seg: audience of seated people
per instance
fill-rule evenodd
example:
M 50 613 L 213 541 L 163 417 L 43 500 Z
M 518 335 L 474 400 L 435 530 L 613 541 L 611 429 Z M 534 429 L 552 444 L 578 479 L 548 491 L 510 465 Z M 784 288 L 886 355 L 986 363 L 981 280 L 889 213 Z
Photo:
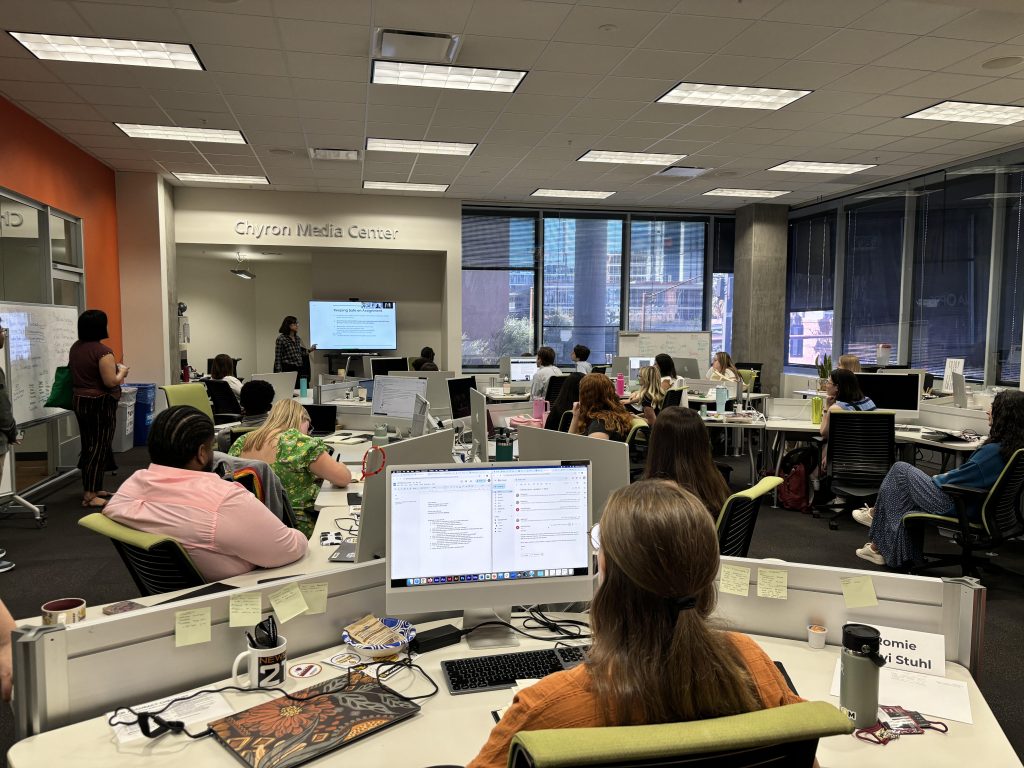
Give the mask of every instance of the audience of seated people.
M 569 431 L 575 434 L 585 434 L 593 438 L 625 441 L 633 422 L 633 416 L 622 404 L 611 381 L 606 375 L 592 373 L 584 376 L 579 385 L 579 402 L 573 406 L 573 416 Z
M 252 380 L 247 382 L 242 386 L 239 398 L 242 411 L 239 427 L 246 428 L 254 428 L 263 424 L 272 406 L 275 393 L 273 386 L 269 382 L 261 380 Z M 232 431 L 234 427 L 228 426 L 220 430 L 217 434 L 217 450 L 225 453 L 230 449 Z
M 576 371 L 583 374 L 588 374 L 592 372 L 593 367 L 589 360 L 591 352 L 590 348 L 582 344 L 578 344 L 574 346 L 571 355 L 571 359 L 576 365 Z
M 537 370 L 533 376 L 531 384 L 531 399 L 544 399 L 547 391 L 548 382 L 551 377 L 562 375 L 561 370 L 555 366 L 555 352 L 551 347 L 543 346 L 537 350 Z
M 242 386 L 242 382 L 234 376 L 234 361 L 229 354 L 218 354 L 213 360 L 210 370 L 210 375 L 213 380 L 222 380 L 227 383 L 236 397 L 240 397 Z

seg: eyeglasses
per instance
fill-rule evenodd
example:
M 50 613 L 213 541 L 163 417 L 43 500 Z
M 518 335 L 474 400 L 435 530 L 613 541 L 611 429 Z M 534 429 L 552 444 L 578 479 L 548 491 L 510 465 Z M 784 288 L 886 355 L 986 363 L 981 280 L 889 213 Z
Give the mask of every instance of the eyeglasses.
M 600 523 L 596 523 L 591 528 L 589 532 L 589 539 L 592 549 L 596 552 L 600 550 Z

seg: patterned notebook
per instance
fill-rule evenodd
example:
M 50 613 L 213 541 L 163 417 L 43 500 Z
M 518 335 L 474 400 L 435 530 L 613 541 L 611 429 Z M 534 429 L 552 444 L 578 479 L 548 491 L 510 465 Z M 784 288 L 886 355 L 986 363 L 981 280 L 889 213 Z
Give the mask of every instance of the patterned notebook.
M 321 684 L 293 693 L 296 697 L 305 698 L 317 693 L 328 693 L 306 702 L 293 701 L 283 696 L 209 724 L 216 739 L 248 766 L 255 768 L 291 768 L 341 747 L 355 740 L 412 716 L 420 710 L 419 705 L 402 697 L 365 674 L 353 673 L 349 684 L 344 675 Z

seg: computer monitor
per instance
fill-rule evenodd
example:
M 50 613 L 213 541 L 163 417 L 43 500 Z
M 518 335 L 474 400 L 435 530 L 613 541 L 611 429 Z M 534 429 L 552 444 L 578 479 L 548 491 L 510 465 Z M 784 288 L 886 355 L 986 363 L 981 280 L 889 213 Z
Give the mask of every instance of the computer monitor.
M 612 359 L 610 370 L 607 372 L 610 378 L 615 379 L 617 375 L 622 374 L 626 380 L 629 378 L 630 368 L 630 357 L 617 356 Z
M 518 429 L 519 461 L 543 461 L 559 459 L 567 459 L 590 462 L 592 469 L 592 494 L 593 522 L 599 522 L 608 498 L 614 490 L 630 484 L 630 463 L 628 446 L 623 442 L 595 439 L 582 435 L 530 427 L 522 427 Z
M 374 390 L 374 380 L 372 379 L 362 379 L 358 381 L 358 387 L 366 390 L 366 401 L 371 402 L 373 398 Z
M 962 408 L 967 408 L 968 403 L 966 391 L 966 381 L 963 373 L 952 371 L 950 375 L 952 386 L 955 407 Z
M 362 506 L 356 550 L 356 562 L 363 563 L 386 556 L 385 521 L 386 491 L 385 483 L 386 471 L 382 470 L 365 478 L 362 494 Z M 386 467 L 429 464 L 434 465 L 453 463 L 454 430 L 446 429 L 419 437 L 406 439 L 389 445 L 385 451 Z
M 898 419 L 916 420 L 919 415 L 919 404 L 922 391 L 922 377 L 920 373 L 855 373 L 858 383 L 863 394 L 871 399 L 879 410 L 895 411 Z
M 336 405 L 314 404 L 304 406 L 310 418 L 310 435 L 319 437 L 331 435 L 336 431 L 337 426 L 337 409 Z
M 261 380 L 269 382 L 274 389 L 274 395 L 273 402 L 286 399 L 292 399 L 296 386 L 296 372 L 278 372 L 276 373 L 256 373 L 251 376 L 251 380 Z
M 488 462 L 488 437 L 486 396 L 482 393 L 475 389 L 470 389 L 471 415 L 471 425 L 473 440 L 473 457 L 480 462 Z
M 430 406 L 428 401 L 420 395 L 416 393 L 415 398 L 410 437 L 418 437 L 423 435 L 427 432 L 429 409 Z
M 408 371 L 408 359 L 404 357 L 372 357 L 370 360 L 372 377 L 385 376 L 393 371 Z
M 386 609 L 390 615 L 464 610 L 463 629 L 510 618 L 511 606 L 591 600 L 593 593 L 593 562 L 588 541 L 591 524 L 590 466 L 587 462 L 551 461 L 413 466 L 388 466 L 387 473 L 386 537 L 387 551 L 385 590 Z M 468 635 L 471 648 L 519 644 L 509 628 L 485 626 Z
M 509 360 L 509 379 L 514 382 L 531 381 L 537 370 L 537 362 L 536 357 L 511 357 Z
M 639 370 L 644 367 L 648 367 L 654 365 L 654 357 L 631 357 L 629 359 L 629 378 L 631 381 L 638 380 L 639 376 Z
M 477 388 L 475 376 L 463 377 L 448 379 L 447 384 L 452 419 L 468 419 L 471 415 L 470 391 Z
M 378 423 L 392 424 L 394 420 L 401 420 L 400 426 L 407 427 L 414 414 L 416 395 L 426 400 L 427 381 L 423 379 L 386 376 L 376 376 L 374 381 L 371 411 L 371 417 Z
M 674 360 L 676 367 L 677 375 L 687 379 L 699 379 L 703 376 L 707 369 L 701 370 L 700 366 L 697 360 L 693 358 L 679 358 Z
M 425 399 L 430 403 L 431 411 L 438 418 L 445 419 L 450 417 L 448 392 L 446 381 L 455 376 L 454 372 L 448 371 L 392 371 L 389 375 L 395 377 L 418 378 L 427 380 L 427 392 Z

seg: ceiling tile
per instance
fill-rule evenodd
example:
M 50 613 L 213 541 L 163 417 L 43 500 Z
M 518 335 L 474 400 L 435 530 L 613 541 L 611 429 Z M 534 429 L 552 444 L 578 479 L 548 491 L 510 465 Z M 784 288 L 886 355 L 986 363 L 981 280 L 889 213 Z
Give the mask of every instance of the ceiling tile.
M 796 130 L 805 129 L 829 117 L 823 113 L 814 113 L 791 111 L 785 109 L 772 112 L 758 119 L 752 126 L 758 128 L 766 128 Z
M 849 26 L 860 29 L 923 35 L 929 34 L 941 26 L 969 12 L 966 8 L 932 2 L 908 0 L 889 0 L 851 22 Z
M 676 130 L 671 126 L 663 123 L 650 123 L 634 121 L 630 121 L 622 124 L 612 132 L 615 136 L 645 139 L 651 141 L 656 141 L 667 137 Z
M 853 113 L 863 115 L 889 117 L 902 117 L 933 105 L 936 100 L 905 96 L 881 96 L 859 105 L 853 109 L 847 110 Z
M 253 131 L 268 132 L 289 132 L 298 133 L 302 131 L 303 127 L 299 118 L 295 116 L 245 115 L 237 118 L 243 132 Z
M 542 71 L 531 71 L 517 90 L 517 94 L 535 94 L 561 96 L 579 96 L 588 94 L 600 81 L 600 76 L 591 74 L 550 72 Z
M 725 55 L 713 55 L 703 64 L 688 75 L 688 80 L 692 82 L 735 85 L 745 85 L 750 84 L 759 79 L 769 76 L 781 63 L 779 59 Z
M 372 23 L 377 26 L 395 29 L 448 33 L 458 32 L 465 29 L 474 0 L 416 0 L 412 3 L 408 0 L 374 0 L 371 4 L 373 15 Z
M 818 90 L 785 107 L 786 112 L 823 112 L 835 114 L 850 110 L 873 99 L 873 94 L 852 93 L 826 90 Z
M 815 90 L 829 85 L 838 78 L 853 72 L 858 65 L 837 63 L 801 61 L 785 61 L 770 73 L 749 84 L 758 86 L 804 90 Z
M 369 105 L 367 111 L 367 119 L 372 121 L 385 122 L 392 122 L 397 124 L 422 125 L 429 123 L 433 113 L 432 109 L 376 105 Z
M 872 8 L 882 4 L 882 0 L 859 0 L 853 3 L 846 0 L 786 0 L 766 15 L 767 20 L 809 24 L 816 24 L 842 26 L 849 24 Z
M 467 112 L 450 109 L 437 109 L 430 125 L 439 127 L 450 126 L 462 126 L 477 129 L 486 129 L 492 126 L 496 119 L 496 114 L 492 112 Z
M 761 116 L 760 110 L 744 109 L 716 108 L 710 110 L 692 122 L 691 125 L 738 127 L 750 125 Z
M 1021 105 L 1024 101 L 1024 88 L 1019 78 L 1003 78 L 982 86 L 961 92 L 958 96 L 958 100 L 987 103 L 1012 104 Z
M 759 21 L 746 29 L 721 49 L 721 53 L 749 56 L 758 56 L 772 58 L 791 59 L 829 37 L 836 31 L 834 27 Z
M 33 58 L 17 57 L 0 57 L 0 73 L 3 73 L 3 80 L 8 81 L 54 82 L 58 79 L 42 62 Z
M 542 41 L 468 35 L 463 38 L 462 46 L 459 52 L 457 61 L 459 65 L 500 69 L 529 70 L 533 68 L 538 58 L 547 45 Z
M 725 46 L 751 25 L 750 21 L 740 19 L 714 18 L 703 16 L 684 16 L 674 15 L 660 22 L 657 26 L 641 43 L 641 48 L 671 51 L 679 51 L 711 53 L 719 52 Z
M 678 82 L 686 79 L 687 74 L 705 62 L 708 58 L 707 54 L 654 50 L 634 50 L 614 69 L 612 75 L 624 77 L 664 78 Z
M 1019 56 L 1024 57 L 1024 45 L 1013 45 L 1003 44 L 989 47 L 979 53 L 958 62 L 945 68 L 945 71 L 989 77 L 995 76 L 1004 77 L 1024 77 L 1024 63 L 1003 69 L 995 70 L 985 69 L 985 63 L 993 59 Z
M 285 73 L 285 58 L 281 51 L 276 50 L 203 44 L 196 47 L 208 69 L 218 72 L 276 76 Z
M 312 118 L 306 117 L 301 119 L 302 128 L 305 132 L 314 134 L 329 133 L 346 136 L 361 135 L 364 131 L 365 120 L 360 112 L 358 120 L 352 119 Z M 352 115 L 345 115 L 342 117 L 352 117 Z
M 44 66 L 62 81 L 69 84 L 90 84 L 106 86 L 113 86 L 132 87 L 138 84 L 140 72 L 136 67 L 112 66 L 100 64 L 54 61 L 47 61 Z M 200 74 L 208 76 L 207 73 L 194 72 L 191 74 Z M 0 33 L 0 40 L 5 36 Z
M 292 96 L 292 85 L 287 77 L 262 77 L 240 74 L 215 74 L 214 79 L 224 94 L 259 96 L 267 96 L 273 98 L 288 98 Z
M 228 112 L 198 112 L 187 110 L 168 110 L 167 114 L 173 124 L 181 126 L 210 128 L 218 129 L 239 130 L 237 118 Z M 112 109 L 124 110 L 129 114 L 134 114 L 137 108 L 131 107 L 105 107 L 101 109 Z M 143 121 L 132 121 L 113 118 L 118 122 L 145 122 Z M 161 123 L 167 123 L 164 119 Z
M 886 117 L 852 115 L 853 114 L 832 115 L 813 125 L 813 129 L 838 133 L 856 134 L 889 121 Z
M 598 47 L 573 43 L 551 42 L 535 64 L 535 69 L 549 71 L 604 75 L 611 71 L 630 51 L 628 47 L 602 46 Z
M 360 103 L 364 101 L 367 93 L 367 87 L 366 83 L 340 82 L 318 79 L 292 78 L 286 92 L 281 93 L 276 86 L 273 92 L 266 95 L 284 97 L 293 96 L 297 99 L 339 102 L 344 103 Z M 381 88 L 400 88 L 400 86 L 375 86 Z M 244 95 L 259 95 L 243 91 Z M 276 81 L 284 78 L 275 78 Z
M 231 111 L 240 116 L 251 115 L 280 116 L 289 116 L 297 114 L 296 102 L 291 99 L 280 99 L 249 96 L 229 96 L 222 98 L 222 102 L 226 102 Z M 161 106 L 173 108 L 177 105 L 168 105 L 158 98 Z
M 934 70 L 953 65 L 990 47 L 985 43 L 941 38 L 919 38 L 900 49 L 876 60 L 876 65 Z
M 648 102 L 615 100 L 608 99 L 588 98 L 581 101 L 573 110 L 571 114 L 572 117 L 594 117 L 628 119 L 650 104 Z
M 478 143 L 482 141 L 486 134 L 486 130 L 464 126 L 439 126 L 431 124 L 424 135 L 425 140 L 435 141 Z M 543 118 L 535 116 L 534 120 L 543 120 Z
M 926 74 L 923 70 L 887 67 L 865 66 L 829 84 L 830 90 L 883 94 L 888 93 L 908 84 L 919 80 Z M 923 94 L 909 93 L 905 95 L 927 95 Z
M 29 100 L 51 101 L 56 102 L 80 103 L 84 101 L 80 94 L 70 87 L 60 83 L 50 83 L 19 81 L 7 82 L 0 79 L 0 90 L 10 99 L 14 101 Z
M 283 49 L 296 51 L 361 56 L 366 56 L 370 50 L 371 36 L 369 28 L 363 25 L 334 23 L 281 18 L 278 22 Z
M 506 112 L 545 115 L 562 115 L 567 113 L 579 102 L 578 98 L 529 94 L 514 94 L 506 108 Z
M 30 3 L 5 2 L 3 8 L 3 29 L 8 30 L 68 35 L 94 35 L 93 31 L 89 24 L 76 12 L 74 3 L 49 0 L 35 0 Z M 20 45 L 7 35 L 0 35 L 5 38 L 17 49 L 24 50 Z
M 1007 41 L 1016 36 L 1024 34 L 1024 13 L 1001 12 L 979 9 L 971 12 L 935 30 L 932 34 L 937 37 L 998 43 Z
M 658 80 L 618 77 L 607 77 L 589 93 L 588 98 L 606 99 L 637 100 L 649 103 L 654 101 L 676 85 L 678 81 L 663 79 Z
M 368 57 L 348 56 L 290 51 L 285 51 L 289 75 L 295 78 L 305 78 L 329 80 L 338 80 L 362 83 L 368 82 L 370 69 Z
M 168 42 L 189 42 L 189 37 L 177 17 L 174 11 L 168 8 L 150 7 L 133 3 L 106 4 L 102 3 L 83 2 L 75 4 L 76 10 L 90 25 L 97 36 L 141 40 L 156 40 Z
M 886 151 L 906 152 L 910 153 L 915 152 L 924 152 L 938 148 L 949 142 L 947 140 L 934 138 L 923 138 L 919 136 L 915 136 L 898 139 L 884 146 Z
M 166 110 L 173 110 L 177 109 L 204 112 L 222 112 L 227 111 L 227 105 L 224 97 L 218 93 L 199 93 L 179 91 L 167 91 L 148 89 L 148 93 L 158 106 Z M 260 103 L 266 101 L 273 103 L 274 99 L 259 99 Z M 235 98 L 257 98 L 255 97 L 231 97 Z
M 123 132 L 110 122 L 106 121 L 71 120 L 52 118 L 45 122 L 59 133 L 66 135 L 72 132 L 80 136 L 91 135 L 95 136 L 124 137 Z
M 914 41 L 915 36 L 895 33 L 849 29 L 842 29 L 819 44 L 800 54 L 798 58 L 807 60 L 857 64 L 877 63 L 877 59 L 884 54 L 894 51 Z M 893 65 L 911 68 L 915 66 L 905 65 Z M 925 69 L 922 65 L 917 69 Z
M 318 0 L 272 0 L 272 14 L 280 18 L 288 18 L 330 22 L 342 22 L 361 25 L 369 25 L 371 14 L 371 0 L 332 0 L 328 3 Z
M 526 0 L 513 3 L 506 0 L 477 0 L 466 24 L 465 32 L 470 35 L 480 35 L 541 40 L 550 40 L 571 10 L 571 6 L 558 4 L 533 2 Z
M 675 13 L 754 19 L 760 18 L 781 4 L 782 0 L 745 0 L 741 3 L 722 2 L 722 0 L 680 0 Z
M 77 103 L 46 102 L 19 100 L 18 106 L 41 118 L 50 118 L 74 120 L 86 120 L 91 121 L 102 120 L 103 116 L 95 109 L 89 105 Z
M 865 133 L 849 135 L 833 141 L 831 146 L 844 149 L 857 150 L 874 149 L 885 145 L 895 140 L 895 137 L 888 135 L 875 135 Z
M 775 142 L 778 146 L 791 147 L 819 147 L 828 145 L 847 134 L 836 132 L 832 132 L 821 130 L 815 128 L 802 131 L 794 131 L 789 133 Z
M 466 91 L 444 90 L 440 95 L 437 105 L 437 109 L 448 109 L 474 111 L 487 111 L 498 112 L 505 108 L 511 99 L 513 94 L 478 91 Z M 402 86 L 393 86 L 399 88 Z
M 189 10 L 178 10 L 177 16 L 186 33 L 190 42 L 229 45 L 237 45 L 240 41 L 244 41 L 256 47 L 266 47 L 275 46 L 278 42 L 278 34 L 275 22 L 272 18 L 228 12 L 224 13 Z
M 994 82 L 994 78 L 987 78 L 949 73 L 932 73 L 918 79 L 906 85 L 892 88 L 892 93 L 896 95 L 907 95 L 933 98 L 938 99 L 958 99 L 961 94 Z M 1024 89 L 1021 89 L 1020 94 L 1024 97 Z
M 390 122 L 377 122 L 369 121 L 366 125 L 366 136 L 383 136 L 388 138 L 410 140 L 423 140 L 425 136 L 426 126 L 419 124 L 397 124 Z M 335 135 L 327 134 L 328 138 L 316 141 L 307 132 L 307 139 L 312 143 L 318 146 L 337 146 Z M 365 140 L 361 140 L 356 143 L 365 144 Z
M 614 46 L 635 46 L 665 18 L 661 14 L 634 10 L 616 9 L 576 5 L 558 27 L 553 39 L 564 42 Z
M 904 136 L 921 135 L 929 130 L 931 121 L 919 120 L 909 120 L 899 118 L 888 120 L 862 130 L 864 134 L 878 134 L 890 136 Z M 976 125 L 973 131 L 966 135 L 974 135 L 978 132 Z
M 652 103 L 642 109 L 632 116 L 632 119 L 647 122 L 659 122 L 679 126 L 687 124 L 709 111 L 712 107 L 700 105 L 685 105 L 662 103 Z
M 495 130 L 513 130 L 546 131 L 552 130 L 560 122 L 561 118 L 559 114 L 526 114 L 506 112 L 498 116 L 496 120 L 491 116 L 493 123 L 491 127 Z M 616 127 L 619 121 L 608 121 L 614 124 L 610 127 Z M 477 135 L 481 134 L 481 130 L 476 130 Z

